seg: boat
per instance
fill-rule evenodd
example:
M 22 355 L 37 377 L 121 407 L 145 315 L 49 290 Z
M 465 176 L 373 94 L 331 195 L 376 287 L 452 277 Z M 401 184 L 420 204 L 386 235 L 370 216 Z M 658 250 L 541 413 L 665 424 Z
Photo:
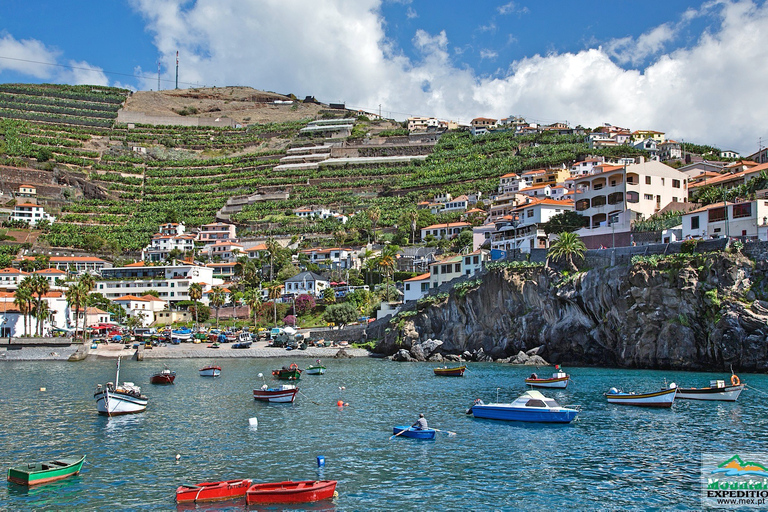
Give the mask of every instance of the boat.
M 304 373 L 308 375 L 323 375 L 326 371 L 326 367 L 320 364 L 320 360 L 318 358 L 315 365 L 311 365 L 304 369 Z
M 511 421 L 516 421 L 550 423 L 569 423 L 575 419 L 579 411 L 575 409 L 560 406 L 554 399 L 545 396 L 537 390 L 528 390 L 511 403 L 492 403 L 486 404 L 478 398 L 466 413 L 478 418 Z
M 155 384 L 173 384 L 176 376 L 176 372 L 172 371 L 167 367 L 166 367 L 161 371 L 152 375 L 150 379 L 150 383 Z
M 200 369 L 199 372 L 200 376 L 205 377 L 216 377 L 220 376 L 221 372 L 221 367 L 213 365 L 209 365 L 205 367 Z
M 446 366 L 439 368 L 434 368 L 433 371 L 436 376 L 463 376 L 467 366 L 463 366 L 454 367 L 450 368 Z
M 284 367 L 281 369 L 271 371 L 273 376 L 280 380 L 299 380 L 301 376 L 302 370 L 294 363 L 288 367 Z
M 676 398 L 681 399 L 703 400 L 716 401 L 736 401 L 746 385 L 742 383 L 739 378 L 735 374 L 731 376 L 731 385 L 726 385 L 725 380 L 710 380 L 710 387 L 698 388 L 684 388 L 678 387 L 677 390 Z
M 252 479 L 239 479 L 217 482 L 208 482 L 191 485 L 184 484 L 178 487 L 176 491 L 176 503 L 193 503 L 217 501 L 244 498 L 248 489 L 252 484 Z
M 187 328 L 177 329 L 171 331 L 171 340 L 175 339 L 184 342 L 190 341 L 192 337 L 193 333 L 191 329 Z
M 250 334 L 246 333 L 242 333 L 238 335 L 237 342 L 232 345 L 232 349 L 245 349 L 250 348 L 253 342 Z
M 219 342 L 215 342 L 206 346 L 208 347 L 206 348 L 211 348 L 216 349 L 220 348 L 220 344 L 221 345 Z
M 530 386 L 541 388 L 554 388 L 563 389 L 567 388 L 570 378 L 557 364 L 556 371 L 550 378 L 539 378 L 537 374 L 533 373 L 530 377 L 525 379 L 525 383 Z
M 281 385 L 277 387 L 270 388 L 265 384 L 259 389 L 254 389 L 253 391 L 254 399 L 264 401 L 275 403 L 292 403 L 295 399 L 296 395 L 299 390 L 295 385 Z
M 614 387 L 609 390 L 605 395 L 609 403 L 624 405 L 630 405 L 646 407 L 671 408 L 677 392 L 677 388 L 673 382 L 669 388 L 663 388 L 659 391 L 647 393 L 623 392 Z
M 337 481 L 333 480 L 311 480 L 309 481 L 288 481 L 273 483 L 262 483 L 254 484 L 246 491 L 246 504 L 308 503 L 334 498 Z
M 148 403 L 148 398 L 141 394 L 141 389 L 132 382 L 127 382 L 119 383 L 120 358 L 118 356 L 115 383 L 109 382 L 103 386 L 99 384 L 94 395 L 99 413 L 111 416 L 143 412 L 146 408 Z
M 60 480 L 79 473 L 85 460 L 85 456 L 80 457 L 64 457 L 45 462 L 29 463 L 14 467 L 9 468 L 7 478 L 8 481 L 19 485 L 30 486 L 38 485 Z
M 436 434 L 436 430 L 428 428 L 426 429 L 420 429 L 410 426 L 404 425 L 406 426 L 397 426 L 393 427 L 393 435 L 400 437 L 405 437 L 419 439 L 434 439 Z

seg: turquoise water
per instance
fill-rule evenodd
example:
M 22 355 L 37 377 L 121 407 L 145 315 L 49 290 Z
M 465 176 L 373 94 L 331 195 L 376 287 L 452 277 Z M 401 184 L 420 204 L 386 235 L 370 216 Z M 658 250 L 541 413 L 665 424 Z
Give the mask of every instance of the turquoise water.
M 579 405 L 583 411 L 571 425 L 543 425 L 476 420 L 464 414 L 474 398 L 496 401 L 511 401 L 525 390 L 523 380 L 532 368 L 471 362 L 464 378 L 434 377 L 429 363 L 397 363 L 376 359 L 327 360 L 328 372 L 322 376 L 303 376 L 295 404 L 266 404 L 252 400 L 252 389 L 263 383 L 256 375 L 261 371 L 272 385 L 271 370 L 292 363 L 294 359 L 221 359 L 222 378 L 206 380 L 196 373 L 206 360 L 171 360 L 170 365 L 178 374 L 175 386 L 151 386 L 148 377 L 163 364 L 150 361 L 122 361 L 120 379 L 136 382 L 151 399 L 146 413 L 112 418 L 97 415 L 92 394 L 96 384 L 114 380 L 115 362 L 107 360 L 79 362 L 3 362 L 0 366 L 0 459 L 4 466 L 82 453 L 88 457 L 81 475 L 30 490 L 8 483 L 0 484 L 0 510 L 177 510 L 173 494 L 178 484 L 251 477 L 258 481 L 335 479 L 339 496 L 332 502 L 296 508 L 277 506 L 252 510 L 448 510 L 597 509 L 700 508 L 698 480 L 700 452 L 767 452 L 764 436 L 768 422 L 765 402 L 768 376 L 742 374 L 740 378 L 757 389 L 746 389 L 738 403 L 677 401 L 671 410 L 653 410 L 607 404 L 601 394 L 612 387 L 649 392 L 668 382 L 700 387 L 725 374 L 583 368 L 567 368 L 574 380 L 565 391 L 543 390 L 564 405 Z M 432 427 L 455 432 L 455 436 L 440 434 L 434 442 L 390 437 L 392 425 L 413 423 L 422 411 Z M 231 502 L 183 509 L 188 510 L 243 510 L 246 506 Z M 317 468 L 316 456 L 325 456 L 325 468 Z M 251 417 L 258 417 L 258 430 L 248 426 Z M 349 407 L 336 407 L 338 399 L 349 403 Z M 302 368 L 311 360 L 296 360 Z

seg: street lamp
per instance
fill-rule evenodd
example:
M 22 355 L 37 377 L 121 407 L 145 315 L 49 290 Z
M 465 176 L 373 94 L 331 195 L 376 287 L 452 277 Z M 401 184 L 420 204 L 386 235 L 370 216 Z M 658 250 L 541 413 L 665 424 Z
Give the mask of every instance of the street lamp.
M 521 222 L 519 219 L 519 215 L 515 214 L 513 217 L 512 222 L 511 221 L 514 231 L 514 235 L 513 233 L 514 238 L 513 243 L 513 260 L 517 261 L 516 260 L 516 247 L 517 229 Z

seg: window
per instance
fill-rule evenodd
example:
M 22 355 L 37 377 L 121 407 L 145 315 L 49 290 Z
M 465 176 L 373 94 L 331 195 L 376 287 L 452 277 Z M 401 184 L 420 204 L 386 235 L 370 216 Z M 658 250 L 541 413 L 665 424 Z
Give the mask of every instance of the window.
M 674 196 L 672 198 L 672 202 L 677 202 L 678 200 L 678 198 Z
M 711 222 L 716 222 L 725 220 L 726 214 L 725 207 L 716 208 L 709 210 L 708 215 L 708 220 L 711 224 Z
M 473 257 L 473 262 L 476 266 L 479 262 L 479 255 L 478 257 L 477 255 Z
M 733 205 L 732 210 L 733 214 L 733 218 L 740 218 L 751 217 L 751 203 L 741 203 Z
M 680 184 L 681 184 L 680 180 L 674 179 L 672 181 L 672 187 L 675 188 L 680 188 Z
M 694 230 L 699 229 L 700 224 L 699 222 L 700 220 L 699 216 L 692 216 L 690 220 L 690 226 L 692 230 Z
M 650 176 L 646 176 L 645 179 L 645 183 L 646 185 L 650 185 L 651 183 L 651 178 Z
M 530 218 L 531 216 L 532 218 L 534 213 L 533 209 L 530 209 L 526 211 L 526 216 Z
M 461 272 L 461 265 L 460 263 L 456 263 L 454 266 L 454 272 L 459 273 Z
M 653 195 L 651 194 L 644 194 L 644 200 L 653 200 Z
M 406 283 L 405 285 L 405 289 L 406 291 L 410 291 L 410 283 Z

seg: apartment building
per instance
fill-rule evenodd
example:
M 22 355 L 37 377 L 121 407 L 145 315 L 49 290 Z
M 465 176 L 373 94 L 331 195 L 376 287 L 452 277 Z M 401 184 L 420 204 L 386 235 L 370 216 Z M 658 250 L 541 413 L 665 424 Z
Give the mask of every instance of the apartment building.
M 158 292 L 160 298 L 170 305 L 180 301 L 190 300 L 188 290 L 191 283 L 201 283 L 205 289 L 221 284 L 222 280 L 213 278 L 213 269 L 192 264 L 161 265 L 145 266 L 141 262 L 123 267 L 116 267 L 102 270 L 100 278 L 96 279 L 96 287 L 94 292 L 98 292 L 111 300 L 128 295 L 140 297 L 146 295 L 146 291 L 153 290 Z

